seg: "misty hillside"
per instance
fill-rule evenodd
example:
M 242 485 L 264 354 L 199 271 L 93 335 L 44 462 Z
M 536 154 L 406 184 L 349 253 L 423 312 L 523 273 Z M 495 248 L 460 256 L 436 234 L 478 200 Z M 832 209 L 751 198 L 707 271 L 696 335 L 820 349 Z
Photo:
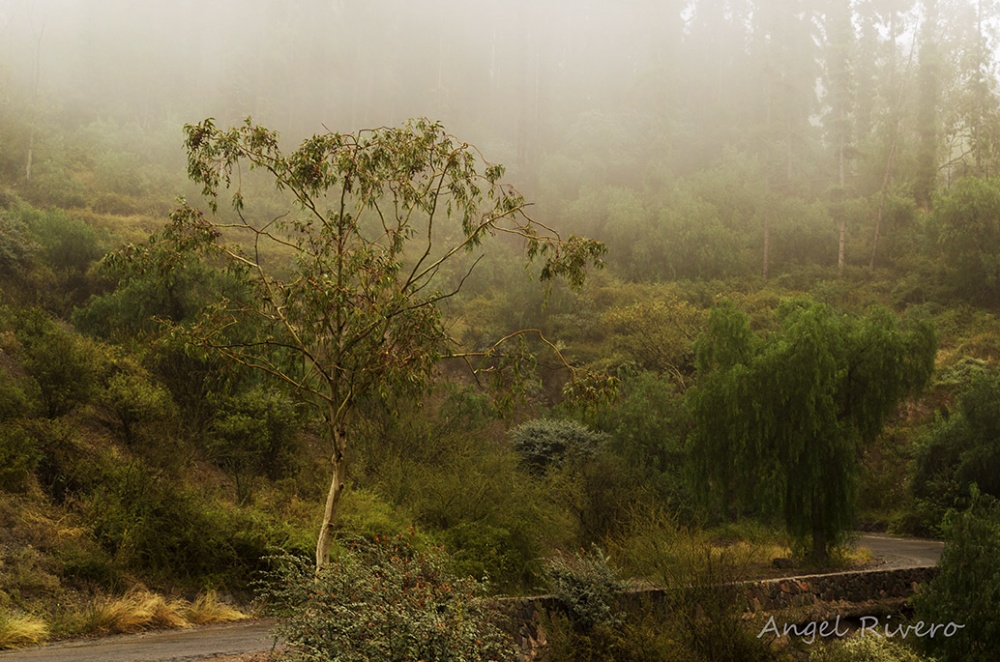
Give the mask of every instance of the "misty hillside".
M 611 595 L 628 585 L 702 586 L 775 574 L 774 558 L 804 573 L 872 564 L 849 543 L 860 528 L 949 540 L 941 577 L 904 617 L 970 619 L 969 587 L 996 581 L 970 551 L 1000 541 L 1000 446 L 1000 77 L 1000 5 L 990 0 L 266 1 L 0 0 L 0 649 L 78 634 L 121 632 L 239 616 L 225 605 L 278 614 L 302 655 L 322 607 L 309 587 L 326 570 L 332 596 L 398 577 L 421 576 L 420 593 L 373 590 L 356 603 L 395 613 L 416 632 L 449 631 L 443 650 L 470 645 L 469 659 L 506 659 L 510 644 L 488 610 L 464 612 L 483 595 L 557 593 L 569 611 L 551 617 L 548 659 L 849 659 L 849 644 L 808 645 L 756 636 L 734 598 L 685 593 L 667 614 L 635 604 L 625 618 L 604 604 L 576 604 L 573 590 Z M 940 655 L 993 650 L 995 623 L 989 622 L 934 650 Z M 432 620 L 456 606 L 468 628 Z M 890 641 L 882 653 L 919 655 Z

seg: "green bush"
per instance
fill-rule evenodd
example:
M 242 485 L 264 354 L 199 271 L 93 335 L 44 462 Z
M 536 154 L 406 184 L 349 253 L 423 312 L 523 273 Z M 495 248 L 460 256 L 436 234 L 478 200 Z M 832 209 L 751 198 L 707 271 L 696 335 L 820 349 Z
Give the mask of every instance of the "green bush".
M 878 636 L 856 636 L 845 640 L 836 641 L 824 646 L 818 647 L 810 652 L 809 662 L 921 662 L 926 659 L 903 643 Z
M 264 577 L 261 593 L 271 613 L 279 617 L 278 634 L 284 638 L 286 650 L 282 658 L 291 662 L 334 660 L 345 662 L 390 661 L 460 662 L 518 660 L 512 638 L 497 625 L 504 617 L 495 605 L 482 597 L 485 587 L 472 580 L 452 576 L 445 570 L 447 561 L 441 552 L 417 549 L 407 537 L 350 542 L 326 569 L 317 575 L 310 561 L 285 554 L 276 558 L 277 569 Z
M 7 370 L 0 366 L 0 423 L 30 414 L 33 404 L 19 381 Z
M 513 450 L 521 457 L 523 463 L 534 473 L 543 474 L 551 467 L 586 458 L 593 455 L 605 437 L 572 420 L 535 419 L 522 424 L 511 431 L 510 436 Z
M 917 447 L 914 476 L 911 487 L 915 501 L 907 521 L 912 529 L 918 531 L 937 531 L 942 517 L 949 508 L 966 506 L 970 485 L 975 483 L 982 493 L 1000 498 L 1000 406 L 1000 376 L 986 374 L 976 371 L 958 397 L 956 412 L 947 418 L 939 420 Z
M 111 373 L 103 387 L 95 398 L 96 403 L 105 413 L 110 427 L 120 435 L 122 440 L 129 445 L 133 444 L 141 427 L 164 422 L 173 411 L 174 406 L 169 392 L 155 381 L 150 374 L 132 360 L 118 359 L 113 364 Z
M 1000 555 L 1000 501 L 973 488 L 968 508 L 962 512 L 952 511 L 945 521 L 946 544 L 938 565 L 939 573 L 913 600 L 917 619 L 934 624 L 956 624 L 962 626 L 953 636 L 926 637 L 922 640 L 931 653 L 940 655 L 949 660 L 982 661 L 995 660 L 1000 641 L 1000 566 L 996 563 Z
M 994 302 L 1000 287 L 1000 180 L 971 177 L 964 177 L 942 194 L 935 202 L 934 211 L 930 218 L 930 227 L 936 246 L 945 258 L 944 262 L 955 294 L 961 297 L 986 303 Z
M 242 504 L 252 496 L 252 485 L 255 477 L 266 476 L 274 481 L 289 475 L 295 462 L 295 443 L 301 417 L 293 402 L 280 394 L 259 387 L 236 396 L 217 396 L 209 399 L 216 401 L 218 414 L 212 423 L 206 449 L 213 463 L 225 470 L 234 481 L 237 499 Z
M 16 492 L 25 489 L 34 470 L 42 458 L 36 441 L 20 426 L 3 422 L 0 426 L 0 489 L 12 492 Z
M 612 627 L 621 624 L 621 616 L 617 604 L 617 596 L 626 586 L 609 563 L 609 558 L 595 545 L 587 552 L 581 550 L 572 555 L 559 555 L 548 561 L 545 568 L 545 575 L 551 591 L 560 602 L 575 627 L 585 631 L 597 626 Z
M 107 247 L 97 232 L 84 221 L 58 210 L 44 211 L 26 207 L 21 213 L 21 218 L 36 238 L 45 260 L 53 270 L 83 273 L 106 252 Z
M 33 308 L 20 311 L 15 320 L 15 333 L 23 349 L 22 365 L 37 384 L 44 414 L 49 418 L 55 418 L 67 413 L 79 404 L 90 401 L 97 373 L 92 348 L 83 339 L 62 328 L 40 309 Z
M 40 247 L 23 221 L 8 212 L 0 211 L 0 278 L 12 280 L 16 282 L 23 280 L 23 275 L 36 267 L 37 257 Z
M 142 574 L 148 580 L 189 587 L 223 586 L 233 590 L 246 589 L 253 573 L 264 570 L 269 546 L 301 546 L 290 525 L 281 523 L 263 513 L 218 502 L 214 495 L 202 488 L 196 489 L 146 466 L 144 461 L 111 451 L 97 454 L 63 462 L 74 473 L 67 479 L 72 483 L 66 488 L 73 496 L 72 503 L 93 536 L 117 570 Z
M 455 573 L 479 577 L 487 576 L 498 591 L 517 592 L 527 590 L 537 582 L 546 550 L 573 543 L 571 516 L 551 500 L 546 481 L 530 479 L 520 467 L 516 455 L 504 447 L 502 432 L 483 410 L 482 426 L 462 426 L 455 418 L 450 404 L 435 416 L 426 405 L 421 409 L 402 407 L 389 416 L 376 414 L 358 437 L 353 474 L 359 487 L 377 494 L 392 508 L 419 525 L 426 534 L 447 548 Z

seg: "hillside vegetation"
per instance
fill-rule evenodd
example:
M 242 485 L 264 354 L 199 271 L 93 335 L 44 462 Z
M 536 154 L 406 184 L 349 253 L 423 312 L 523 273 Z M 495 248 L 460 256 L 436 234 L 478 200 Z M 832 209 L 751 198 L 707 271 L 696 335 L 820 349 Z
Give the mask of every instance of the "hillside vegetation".
M 849 547 L 853 530 L 877 530 L 955 540 L 945 559 L 964 559 L 995 532 L 1000 476 L 1000 164 L 993 4 L 963 2 L 677 2 L 648 22 L 636 2 L 599 21 L 600 3 L 560 23 L 558 39 L 520 24 L 550 10 L 490 11 L 491 23 L 455 11 L 439 24 L 405 12 L 380 24 L 358 3 L 328 3 L 312 12 L 259 8 L 255 43 L 189 25 L 176 86 L 147 83 L 141 69 L 116 73 L 92 53 L 65 71 L 92 71 L 85 85 L 39 74 L 43 34 L 11 13 L 0 88 L 0 649 L 58 637 L 235 619 L 263 594 L 307 650 L 316 624 L 294 620 L 305 613 L 333 621 L 347 608 L 311 587 L 356 585 L 370 607 L 395 590 L 389 611 L 434 603 L 457 635 L 434 645 L 475 647 L 477 627 L 499 651 L 506 644 L 490 609 L 464 611 L 472 598 L 554 591 L 568 608 L 548 621 L 551 659 L 775 659 L 810 656 L 801 646 L 749 635 L 733 597 L 705 589 L 731 579 L 771 573 L 777 556 L 808 572 L 865 563 Z M 653 583 L 686 588 L 670 618 L 648 604 L 622 619 L 610 597 L 624 587 Z M 948 571 L 923 609 L 967 608 L 961 574 Z M 896 643 L 834 645 L 818 655 L 891 654 Z M 606 70 L 595 47 L 617 39 L 623 66 Z M 433 638 L 437 620 L 412 618 L 413 637 Z M 94 41 L 111 8 L 81 28 Z M 384 651 L 392 626 L 364 645 Z M 423 41 L 437 44 L 436 55 L 410 56 Z M 151 35 L 140 30 L 123 37 L 122 49 Z M 322 19 L 338 20 L 329 35 L 312 30 Z M 260 78 L 243 82 L 245 58 Z M 78 97 L 88 84 L 101 103 Z

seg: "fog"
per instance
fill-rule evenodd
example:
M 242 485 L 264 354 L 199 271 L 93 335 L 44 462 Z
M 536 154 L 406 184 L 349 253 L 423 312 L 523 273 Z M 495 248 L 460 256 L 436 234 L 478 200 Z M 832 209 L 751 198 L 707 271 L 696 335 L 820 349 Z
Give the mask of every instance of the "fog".
M 327 127 L 346 130 L 400 122 L 408 117 L 426 116 L 441 120 L 458 132 L 488 133 L 514 143 L 524 114 L 545 103 L 562 122 L 574 120 L 570 109 L 618 108 L 640 79 L 659 68 L 680 30 L 683 2 L 521 2 L 436 0 L 430 3 L 394 0 L 321 2 L 204 1 L 138 2 L 126 0 L 8 0 L 0 4 L 0 39 L 5 82 L 30 88 L 37 54 L 39 87 L 52 100 L 79 112 L 81 120 L 108 114 L 146 126 L 172 116 L 188 122 L 211 114 L 226 122 L 249 115 L 297 134 Z
M 551 1 L 360 0 L 277 2 L 262 1 L 6 0 L 0 3 L 0 79 L 5 89 L 33 90 L 35 73 L 44 106 L 68 110 L 79 124 L 110 117 L 148 130 L 165 123 L 181 124 L 212 116 L 227 124 L 248 115 L 293 137 L 328 128 L 342 130 L 396 124 L 416 115 L 441 120 L 451 132 L 483 146 L 513 165 L 530 166 L 541 153 L 566 146 L 593 149 L 598 159 L 610 145 L 629 150 L 649 141 L 653 122 L 687 122 L 677 112 L 686 108 L 701 113 L 707 93 L 736 113 L 747 109 L 732 67 L 746 58 L 751 39 L 752 2 L 629 1 Z
M 581 229 L 595 232 L 692 215 L 683 200 L 725 190 L 711 218 L 730 230 L 758 232 L 765 204 L 792 198 L 797 206 L 854 197 L 873 209 L 892 187 L 912 187 L 916 205 L 927 207 L 934 186 L 971 172 L 988 175 L 998 170 L 996 45 L 998 9 L 988 0 L 560 0 L 447 0 L 151 1 L 117 0 L 0 0 L 0 113 L 27 127 L 0 137 L 0 168 L 12 176 L 24 165 L 10 153 L 31 151 L 36 132 L 54 153 L 63 134 L 91 126 L 143 163 L 182 158 L 181 126 L 212 116 L 223 126 L 250 116 L 292 141 L 322 130 L 347 131 L 397 124 L 417 115 L 441 121 L 449 132 L 478 146 L 491 161 L 506 163 L 512 183 L 562 221 L 590 218 Z M 825 233 L 845 219 L 832 206 L 819 215 Z M 769 199 L 741 202 L 734 186 Z M 769 216 L 810 216 L 785 206 Z M 642 241 L 631 229 L 617 241 Z M 686 180 L 688 193 L 670 192 Z

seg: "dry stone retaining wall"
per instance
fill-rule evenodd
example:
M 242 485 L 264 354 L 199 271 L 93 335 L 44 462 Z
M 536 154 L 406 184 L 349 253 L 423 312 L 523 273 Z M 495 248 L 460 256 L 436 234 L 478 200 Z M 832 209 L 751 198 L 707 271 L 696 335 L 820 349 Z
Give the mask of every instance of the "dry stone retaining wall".
M 859 603 L 897 598 L 908 598 L 916 592 L 919 584 L 928 582 L 937 574 L 937 568 L 932 567 L 887 570 L 856 571 L 746 582 L 747 611 L 772 611 L 791 607 L 808 606 L 823 602 L 840 602 Z
M 897 603 L 915 594 L 920 584 L 929 582 L 938 573 L 935 566 L 890 570 L 867 570 L 743 582 L 746 599 L 745 609 L 749 612 L 767 612 L 799 607 L 813 607 L 836 603 L 842 607 L 844 603 L 861 604 L 883 601 Z M 540 626 L 543 614 L 561 609 L 558 599 L 550 595 L 506 599 L 518 644 L 526 659 L 533 659 L 537 650 L 545 644 L 543 631 Z M 632 598 L 664 599 L 667 591 L 663 589 L 647 589 L 629 593 Z

